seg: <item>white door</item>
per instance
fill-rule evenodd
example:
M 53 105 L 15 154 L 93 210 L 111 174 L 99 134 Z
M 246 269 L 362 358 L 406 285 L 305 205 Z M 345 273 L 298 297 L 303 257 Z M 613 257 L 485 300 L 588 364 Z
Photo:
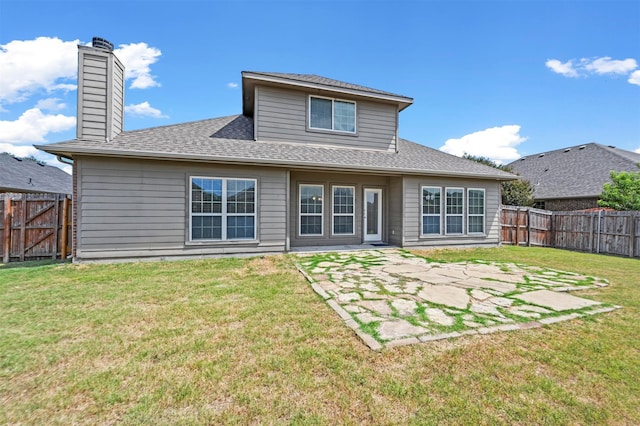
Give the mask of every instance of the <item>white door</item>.
M 382 241 L 382 189 L 364 188 L 364 221 L 363 225 L 364 233 L 364 241 Z

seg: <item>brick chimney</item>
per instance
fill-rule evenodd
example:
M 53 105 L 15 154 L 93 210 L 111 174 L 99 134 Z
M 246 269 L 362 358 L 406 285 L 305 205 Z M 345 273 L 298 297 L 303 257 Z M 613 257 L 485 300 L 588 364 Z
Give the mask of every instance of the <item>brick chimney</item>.
M 95 36 L 91 46 L 78 46 L 78 94 L 77 117 L 77 139 L 108 141 L 123 131 L 124 123 L 124 67 L 117 57 L 113 54 L 113 44 L 106 40 Z

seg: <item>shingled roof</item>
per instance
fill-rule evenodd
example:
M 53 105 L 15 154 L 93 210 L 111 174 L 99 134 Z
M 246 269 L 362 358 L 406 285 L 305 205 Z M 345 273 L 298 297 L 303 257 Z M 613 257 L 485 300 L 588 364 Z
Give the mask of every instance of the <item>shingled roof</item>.
M 35 193 L 39 192 L 68 194 L 72 194 L 72 176 L 68 174 L 59 168 L 32 160 L 27 158 L 23 159 L 15 157 L 7 153 L 2 153 L 0 156 L 0 192 L 28 192 Z
M 147 158 L 259 165 L 282 166 L 294 168 L 398 174 L 414 174 L 438 176 L 474 177 L 487 179 L 508 180 L 515 178 L 512 174 L 405 140 L 400 139 L 397 152 L 391 152 L 283 142 L 253 140 L 253 119 L 242 115 L 231 116 L 133 131 L 123 132 L 110 141 L 97 141 L 77 140 L 37 146 L 46 152 L 71 158 L 75 155 L 82 154 L 136 158 Z
M 541 200 L 575 198 L 589 198 L 598 197 L 602 192 L 604 184 L 610 181 L 610 171 L 640 171 L 640 154 L 616 148 L 595 143 L 589 143 L 584 145 L 580 145 L 532 155 L 524 157 L 509 164 L 515 172 L 531 182 L 534 188 L 534 199 Z

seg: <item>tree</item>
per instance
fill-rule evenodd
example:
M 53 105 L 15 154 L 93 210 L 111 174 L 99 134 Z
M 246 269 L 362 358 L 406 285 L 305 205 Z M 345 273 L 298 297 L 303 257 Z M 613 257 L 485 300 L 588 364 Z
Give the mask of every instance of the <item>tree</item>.
M 502 183 L 502 205 L 525 206 L 534 206 L 533 189 L 529 181 L 520 179 L 520 180 L 507 181 Z
M 533 188 L 530 182 L 527 180 L 519 179 L 521 180 L 506 181 L 502 183 L 502 204 L 506 205 L 525 206 L 534 206 L 533 192 Z M 511 167 L 496 164 L 494 161 L 486 157 L 479 156 L 475 156 L 468 154 L 464 154 L 463 158 L 467 159 L 508 172 L 513 172 Z
M 630 210 L 640 210 L 640 172 L 627 172 L 625 171 L 619 172 L 612 171 L 610 175 L 612 182 L 604 184 L 603 191 L 598 202 L 598 206 L 612 208 L 619 211 Z

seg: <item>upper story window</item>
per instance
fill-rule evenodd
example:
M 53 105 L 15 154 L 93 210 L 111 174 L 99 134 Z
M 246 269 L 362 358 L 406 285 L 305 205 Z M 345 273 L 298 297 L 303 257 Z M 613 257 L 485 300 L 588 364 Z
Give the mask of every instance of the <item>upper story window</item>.
M 354 102 L 329 98 L 325 98 L 310 96 L 309 103 L 309 128 L 316 129 L 336 131 L 352 133 L 356 133 L 356 103 Z

